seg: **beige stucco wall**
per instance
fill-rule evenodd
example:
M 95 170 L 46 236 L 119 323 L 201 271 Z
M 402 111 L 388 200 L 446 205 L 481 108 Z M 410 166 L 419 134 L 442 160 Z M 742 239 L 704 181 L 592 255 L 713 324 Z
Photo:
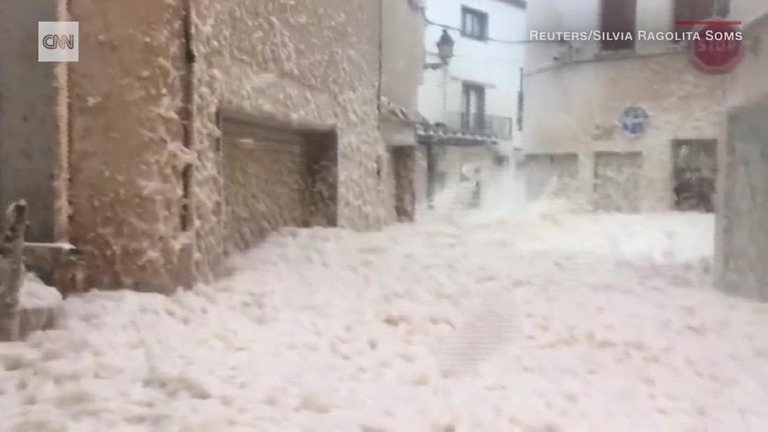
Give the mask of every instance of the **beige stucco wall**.
M 740 65 L 728 76 L 726 92 L 728 107 L 728 141 L 722 152 L 723 160 L 718 185 L 723 189 L 722 200 L 722 211 L 717 220 L 715 263 L 716 284 L 719 289 L 768 302 L 768 273 L 765 264 L 768 260 L 768 192 L 766 186 L 768 179 L 768 83 L 765 79 L 765 72 L 768 68 L 768 20 L 768 5 L 746 0 L 736 0 L 733 5 L 735 17 L 750 23 L 745 34 L 745 41 L 748 48 Z
M 274 0 L 254 2 L 225 2 L 202 0 L 192 2 L 194 20 L 192 42 L 196 58 L 194 69 L 194 124 L 191 150 L 184 147 L 181 121 L 184 72 L 181 1 L 102 2 L 74 0 L 73 13 L 80 22 L 81 61 L 72 67 L 73 118 L 72 171 L 72 239 L 85 249 L 92 270 L 90 284 L 105 287 L 129 287 L 166 291 L 181 283 L 210 280 L 221 266 L 224 240 L 221 165 L 216 114 L 221 108 L 247 113 L 260 120 L 308 130 L 338 131 L 338 224 L 355 229 L 377 228 L 395 219 L 391 182 L 376 172 L 392 173 L 385 165 L 387 151 L 378 129 L 379 8 L 376 2 L 361 0 Z M 193 226 L 189 233 L 181 230 L 182 170 L 187 163 L 193 164 L 192 189 Z
M 669 209 L 673 201 L 672 186 L 672 159 L 671 140 L 676 139 L 723 139 L 724 129 L 724 80 L 722 76 L 706 75 L 694 69 L 682 53 L 601 61 L 579 62 L 535 71 L 527 76 L 525 82 L 525 153 L 579 153 L 579 193 L 586 201 L 591 201 L 595 151 L 643 151 L 643 165 L 640 184 L 640 209 L 648 211 Z M 621 111 L 629 105 L 640 105 L 648 111 L 651 117 L 649 129 L 645 136 L 637 140 L 626 139 L 617 127 Z

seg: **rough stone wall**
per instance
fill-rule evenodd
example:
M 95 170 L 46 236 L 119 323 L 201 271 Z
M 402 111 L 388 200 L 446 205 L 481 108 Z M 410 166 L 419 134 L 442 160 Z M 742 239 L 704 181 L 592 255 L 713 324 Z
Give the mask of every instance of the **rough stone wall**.
M 194 2 L 194 47 L 197 57 L 195 76 L 195 149 L 198 157 L 194 175 L 197 246 L 196 269 L 203 281 L 212 276 L 221 259 L 222 244 L 220 155 L 215 145 L 218 137 L 215 116 L 219 108 L 238 110 L 271 122 L 280 122 L 291 127 L 323 130 L 336 129 L 338 138 L 338 225 L 356 229 L 376 228 L 395 219 L 395 211 L 391 199 L 393 182 L 383 180 L 381 162 L 387 159 L 387 151 L 378 129 L 379 4 L 369 0 L 268 0 L 248 2 L 228 2 L 201 0 Z
M 768 63 L 768 45 L 755 42 L 768 40 L 768 14 L 760 15 L 752 11 L 748 18 L 758 18 L 744 35 L 749 47 L 740 65 L 728 77 L 726 92 L 728 104 L 728 140 L 720 154 L 724 163 L 720 164 L 718 187 L 722 189 L 722 211 L 717 220 L 715 256 L 715 280 L 719 289 L 763 301 L 768 301 L 768 271 L 765 264 L 768 260 L 768 177 L 768 84 L 764 78 Z M 742 1 L 734 5 L 737 10 L 742 6 L 762 7 L 754 3 Z
M 108 1 L 72 0 L 70 10 L 73 19 L 80 22 L 80 61 L 70 65 L 71 125 L 70 173 L 71 237 L 73 242 L 84 250 L 88 264 L 88 285 L 105 288 L 132 288 L 145 290 L 168 291 L 182 284 L 188 284 L 192 275 L 190 257 L 193 232 L 182 232 L 181 214 L 183 190 L 181 176 L 184 165 L 194 160 L 194 155 L 184 148 L 181 122 L 183 58 L 182 29 L 182 10 L 180 1 Z
M 225 238 L 221 143 L 216 114 L 225 109 L 240 112 L 268 123 L 306 131 L 331 132 L 338 140 L 338 225 L 356 229 L 373 229 L 395 220 L 392 171 L 378 126 L 379 54 L 379 3 L 367 0 L 268 0 L 247 2 L 189 1 L 98 2 L 93 0 L 72 0 L 70 13 L 80 24 L 80 62 L 70 66 L 71 123 L 71 240 L 85 251 L 90 271 L 88 285 L 109 288 L 127 287 L 165 292 L 214 277 L 223 261 Z M 185 8 L 191 8 L 191 51 L 195 63 L 189 69 L 185 31 Z M 192 101 L 194 116 L 189 130 L 184 129 L 186 99 Z M 185 217 L 185 197 L 189 197 L 191 216 Z M 191 165 L 191 176 L 183 175 Z
M 58 93 L 56 83 L 56 63 L 38 63 L 38 21 L 53 21 L 58 18 L 57 0 L 6 0 L 0 3 L 0 209 L 6 209 L 10 203 L 23 197 L 29 205 L 30 226 L 27 232 L 27 241 L 48 242 L 56 240 L 55 225 L 55 204 L 57 195 L 54 180 L 57 174 L 58 146 L 60 125 L 57 119 Z
M 595 151 L 643 151 L 643 164 L 640 182 L 640 208 L 645 211 L 668 210 L 673 203 L 672 182 L 672 139 L 717 139 L 721 144 L 724 137 L 724 80 L 722 76 L 706 75 L 695 70 L 682 53 L 657 56 L 571 64 L 541 71 L 525 78 L 525 109 L 526 153 L 563 153 L 578 152 L 580 156 L 580 183 L 579 192 L 585 200 L 591 201 Z M 622 109 L 631 104 L 636 104 L 645 108 L 652 116 L 648 132 L 643 138 L 633 141 L 625 139 L 616 126 Z

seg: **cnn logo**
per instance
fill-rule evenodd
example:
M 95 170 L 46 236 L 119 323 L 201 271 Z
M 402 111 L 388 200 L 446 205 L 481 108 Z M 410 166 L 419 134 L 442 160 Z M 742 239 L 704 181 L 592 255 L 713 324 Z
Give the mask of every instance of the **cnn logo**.
M 55 22 L 38 22 L 38 62 L 75 62 L 79 61 L 79 22 L 74 22 L 57 21 Z
M 74 49 L 75 45 L 75 35 L 58 35 L 50 34 L 44 36 L 42 42 L 44 48 L 49 49 Z

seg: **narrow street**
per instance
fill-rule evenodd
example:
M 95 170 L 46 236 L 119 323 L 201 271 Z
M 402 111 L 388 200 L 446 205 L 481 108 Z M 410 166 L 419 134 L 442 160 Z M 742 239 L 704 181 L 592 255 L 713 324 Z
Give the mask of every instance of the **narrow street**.
M 361 234 L 340 230 L 287 231 L 238 260 L 236 274 L 217 285 L 170 297 L 132 292 L 94 293 L 67 301 L 65 321 L 59 330 L 35 334 L 28 341 L 0 345 L 0 399 L 8 432 L 177 431 L 312 431 L 317 432 L 378 431 L 757 431 L 768 422 L 768 336 L 768 307 L 722 296 L 709 288 L 713 217 L 699 214 L 602 215 L 534 214 L 504 218 L 469 216 L 444 221 L 392 227 L 382 232 Z
M 768 42 L 768 0 L 359 0 L 114 0 L 18 1 L 0 2 L 0 292 L 0 432 L 768 432 Z

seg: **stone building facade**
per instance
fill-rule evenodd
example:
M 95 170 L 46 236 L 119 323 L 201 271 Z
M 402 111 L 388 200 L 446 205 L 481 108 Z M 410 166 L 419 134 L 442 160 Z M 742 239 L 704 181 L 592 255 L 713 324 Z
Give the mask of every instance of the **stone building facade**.
M 80 62 L 50 66 L 30 61 L 7 66 L 21 68 L 14 76 L 3 75 L 0 88 L 44 86 L 26 99 L 17 91 L 4 113 L 29 103 L 42 126 L 36 130 L 7 114 L 1 123 L 15 125 L 14 138 L 0 142 L 3 153 L 14 147 L 20 156 L 18 136 L 29 136 L 45 157 L 27 161 L 36 166 L 45 162 L 47 170 L 29 181 L 47 195 L 31 199 L 40 208 L 39 241 L 68 241 L 83 249 L 88 266 L 88 286 L 167 292 L 217 277 L 227 254 L 253 246 L 271 231 L 283 225 L 329 225 L 372 230 L 396 220 L 395 173 L 381 127 L 383 59 L 385 4 L 396 0 L 273 0 L 253 2 L 222 2 L 211 0 L 140 1 L 136 2 L 83 0 L 32 2 L 15 0 L 5 3 L 0 29 L 7 33 L 10 23 L 36 37 L 37 20 L 78 20 Z M 3 197 L 34 194 L 6 174 L 3 166 Z M 413 47 L 420 44 L 423 21 L 414 21 Z M 410 78 L 398 94 L 418 91 Z M 35 44 L 23 44 L 30 57 L 36 55 Z
M 768 82 L 764 79 L 768 66 L 768 4 L 747 0 L 732 0 L 732 19 L 742 21 L 745 53 L 741 63 L 727 78 L 726 96 L 727 104 L 727 139 L 721 155 L 723 161 L 719 185 L 723 190 L 721 207 L 722 211 L 717 220 L 716 254 L 715 265 L 716 284 L 721 290 L 761 301 L 768 301 L 768 271 L 765 264 L 768 260 L 768 122 Z
M 691 148 L 696 157 L 696 168 L 708 169 L 717 166 L 717 150 L 724 141 L 724 77 L 700 72 L 687 60 L 687 41 L 666 39 L 653 40 L 638 37 L 640 31 L 648 33 L 685 31 L 674 22 L 681 19 L 707 19 L 718 13 L 719 1 L 653 0 L 590 0 L 577 2 L 566 0 L 541 0 L 529 5 L 528 32 L 634 32 L 632 41 L 612 41 L 584 38 L 550 42 L 533 40 L 528 46 L 526 59 L 524 119 L 526 170 L 531 176 L 529 194 L 534 198 L 553 182 L 559 183 L 557 188 L 589 208 L 607 211 L 660 211 L 674 208 L 675 198 L 673 190 L 678 175 L 681 149 Z M 624 111 L 631 112 L 640 107 L 647 116 L 642 133 L 634 133 Z

